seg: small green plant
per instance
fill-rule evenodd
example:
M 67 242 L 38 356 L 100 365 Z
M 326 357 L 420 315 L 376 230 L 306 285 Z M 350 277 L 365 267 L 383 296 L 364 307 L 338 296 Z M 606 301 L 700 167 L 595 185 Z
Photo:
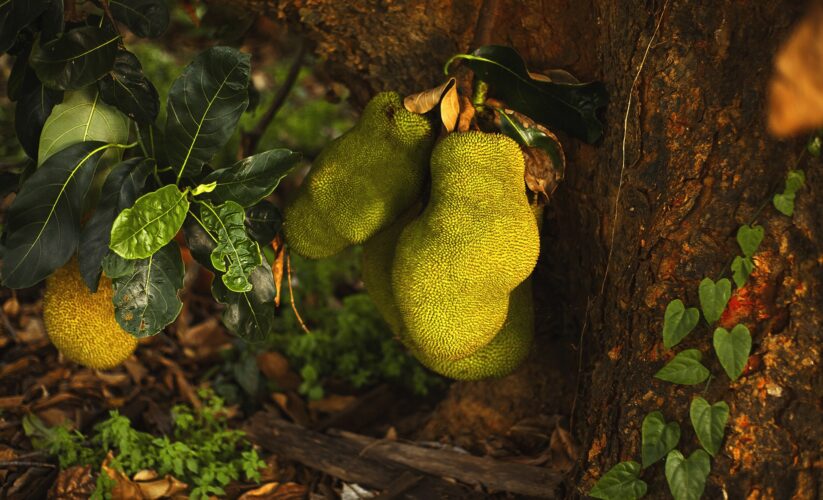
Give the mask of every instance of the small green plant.
M 678 448 L 682 430 L 677 422 L 666 422 L 662 411 L 654 411 L 646 415 L 641 425 L 641 464 L 634 461 L 624 461 L 615 465 L 601 477 L 589 493 L 592 497 L 607 500 L 630 500 L 643 497 L 647 491 L 647 484 L 641 478 L 642 472 L 665 457 L 665 476 L 674 500 L 698 500 L 703 494 L 711 466 L 711 459 L 720 451 L 731 409 L 725 401 L 711 403 L 696 394 L 691 401 L 689 412 L 691 423 L 701 447 L 686 457 Z M 700 324 L 701 311 L 708 331 L 714 326 L 712 343 L 719 363 L 731 381 L 737 380 L 743 373 L 751 351 L 752 339 L 749 329 L 743 324 L 736 324 L 731 330 L 715 325 L 721 318 L 732 294 L 732 282 L 725 277 L 715 281 L 707 277 L 699 283 L 698 293 L 700 308 L 688 307 L 679 299 L 670 300 L 665 310 L 662 333 L 663 344 L 666 349 L 673 349 Z M 667 382 L 683 385 L 696 385 L 704 383 L 712 377 L 711 371 L 702 364 L 703 353 L 698 348 L 681 350 L 653 376 Z M 735 257 L 731 264 L 732 279 L 737 288 L 743 288 L 755 266 L 753 258 L 765 236 L 765 228 L 752 222 L 739 227 L 736 238 L 742 254 Z M 789 170 L 783 192 L 775 195 L 772 200 L 774 207 L 781 213 L 788 216 L 793 214 L 796 193 L 806 181 L 802 170 Z M 814 156 L 819 156 L 820 137 L 809 143 L 808 151 Z
M 265 465 L 256 452 L 246 440 L 242 431 L 229 429 L 223 400 L 209 390 L 201 390 L 199 394 L 204 399 L 202 408 L 196 411 L 184 405 L 175 406 L 172 410 L 174 428 L 172 436 L 156 436 L 134 429 L 128 418 L 112 410 L 108 419 L 96 425 L 92 434 L 88 437 L 77 431 L 70 431 L 64 426 L 49 428 L 33 415 L 26 416 L 23 421 L 24 431 L 30 438 L 34 447 L 57 457 L 62 468 L 78 465 L 88 465 L 99 468 L 109 451 L 113 452 L 113 459 L 109 465 L 129 476 L 141 470 L 154 470 L 160 476 L 170 474 L 191 486 L 190 498 L 197 499 L 224 494 L 223 488 L 233 480 L 260 481 L 260 471 Z M 113 481 L 102 471 L 98 476 L 94 498 L 108 498 Z

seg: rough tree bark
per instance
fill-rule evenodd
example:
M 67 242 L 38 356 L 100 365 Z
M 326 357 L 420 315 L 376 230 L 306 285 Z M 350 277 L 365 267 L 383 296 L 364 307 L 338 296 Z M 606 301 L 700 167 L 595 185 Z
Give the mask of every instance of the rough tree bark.
M 645 413 L 658 409 L 682 426 L 681 448 L 687 455 L 697 447 L 687 414 L 693 395 L 729 402 L 731 416 L 722 450 L 714 460 L 705 498 L 819 498 L 823 491 L 823 367 L 821 359 L 823 218 L 820 162 L 808 163 L 806 187 L 800 192 L 793 219 L 778 214 L 767 201 L 800 159 L 802 141 L 778 142 L 765 133 L 765 90 L 775 49 L 803 12 L 798 2 L 693 2 L 670 0 L 633 92 L 632 83 L 665 4 L 657 0 L 433 1 L 233 0 L 259 7 L 303 32 L 328 64 L 331 74 L 349 86 L 357 103 L 382 88 L 411 92 L 439 84 L 442 64 L 452 53 L 469 51 L 477 40 L 513 45 L 526 57 L 531 69 L 565 68 L 584 80 L 604 80 L 611 96 L 604 140 L 592 147 L 564 137 L 569 164 L 565 183 L 558 189 L 546 214 L 544 243 L 536 283 L 541 315 L 547 318 L 538 338 L 540 351 L 521 371 L 502 381 L 455 385 L 446 404 L 464 428 L 481 412 L 486 429 L 501 433 L 518 419 L 553 408 L 568 415 L 574 400 L 573 431 L 583 448 L 577 470 L 570 476 L 565 496 L 580 497 L 617 461 L 640 458 L 640 424 Z M 736 314 L 752 331 L 754 346 L 749 372 L 731 384 L 711 354 L 711 333 L 702 325 L 683 344 L 703 350 L 715 377 L 706 390 L 663 383 L 651 377 L 672 354 L 663 348 L 660 335 L 665 305 L 675 297 L 697 306 L 697 284 L 704 277 L 718 278 L 738 251 L 734 238 L 737 227 L 754 219 L 767 229 L 752 278 L 737 301 Z M 667 492 L 661 463 L 644 473 L 652 498 Z M 458 432 L 443 415 L 431 432 Z M 562 340 L 570 340 L 578 351 L 557 356 Z M 576 370 L 578 352 L 582 360 L 577 385 L 567 375 Z M 497 414 L 482 413 L 497 400 Z

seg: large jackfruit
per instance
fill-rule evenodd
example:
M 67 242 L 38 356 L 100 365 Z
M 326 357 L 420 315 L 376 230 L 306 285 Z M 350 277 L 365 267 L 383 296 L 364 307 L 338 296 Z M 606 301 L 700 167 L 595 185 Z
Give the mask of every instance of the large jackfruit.
M 73 258 L 70 262 L 58 269 L 47 279 L 43 305 L 44 321 L 47 333 L 52 342 L 65 357 L 80 364 L 96 369 L 106 369 L 119 365 L 135 351 L 137 344 L 137 339 L 122 329 L 116 321 L 112 301 L 113 293 L 109 279 L 102 276 L 97 293 L 91 293 L 80 275 L 77 260 Z
M 519 146 L 511 139 L 502 135 L 477 132 L 451 133 L 435 147 L 431 160 L 431 197 L 423 213 L 403 230 L 399 238 L 392 268 L 392 288 L 402 322 L 407 332 L 406 341 L 420 356 L 433 361 L 456 360 L 467 357 L 489 343 L 502 327 L 507 316 L 510 293 L 529 276 L 535 266 L 539 251 L 539 237 L 537 225 L 525 193 L 524 177 L 525 163 Z
M 353 244 L 362 243 L 392 222 L 420 197 L 426 176 L 429 157 L 434 140 L 432 124 L 426 117 L 405 110 L 398 94 L 394 92 L 385 92 L 377 95 L 369 102 L 357 123 L 352 129 L 333 141 L 321 152 L 292 203 L 285 209 L 283 230 L 287 241 L 292 249 L 304 257 L 319 258 L 330 256 Z

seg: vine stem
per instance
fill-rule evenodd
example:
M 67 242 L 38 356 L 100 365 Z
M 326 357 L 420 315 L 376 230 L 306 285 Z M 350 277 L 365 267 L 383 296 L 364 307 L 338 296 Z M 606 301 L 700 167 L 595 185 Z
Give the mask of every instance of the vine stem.
M 312 333 L 308 328 L 304 322 L 296 307 L 292 285 L 292 279 L 290 261 L 290 255 L 286 253 L 287 280 L 289 289 L 290 298 L 290 303 L 293 311 L 302 329 L 308 334 Z

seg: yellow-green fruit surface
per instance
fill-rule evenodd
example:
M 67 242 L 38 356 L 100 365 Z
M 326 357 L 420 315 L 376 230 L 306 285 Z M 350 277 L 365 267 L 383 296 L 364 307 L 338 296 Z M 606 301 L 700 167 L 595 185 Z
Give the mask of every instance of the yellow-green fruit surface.
M 118 365 L 128 358 L 136 349 L 137 339 L 122 329 L 116 321 L 112 299 L 113 293 L 109 279 L 102 276 L 97 293 L 91 293 L 83 282 L 76 259 L 72 259 L 69 263 L 57 270 L 47 279 L 43 305 L 44 321 L 47 333 L 52 342 L 65 357 L 73 361 L 93 369 L 107 369 Z
M 323 258 L 337 253 L 350 245 L 362 243 L 392 222 L 420 197 L 426 176 L 429 156 L 435 139 L 430 121 L 423 116 L 405 110 L 398 93 L 386 92 L 376 95 L 368 104 L 359 120 L 353 128 L 332 142 L 320 153 L 292 203 L 286 207 L 284 214 L 284 234 L 291 249 L 307 258 Z
M 458 360 L 438 360 L 412 350 L 412 352 L 423 365 L 441 375 L 458 380 L 478 380 L 488 378 L 499 378 L 510 374 L 523 362 L 530 352 L 534 335 L 534 315 L 531 280 L 529 279 L 515 289 L 510 297 L 507 317 L 503 326 L 491 341 L 469 356 Z
M 535 266 L 539 251 L 539 236 L 536 222 L 525 193 L 523 156 L 518 145 L 511 139 L 500 134 L 466 132 L 450 134 L 435 146 L 431 160 L 431 197 L 423 213 L 406 227 L 400 235 L 392 268 L 392 287 L 408 344 L 422 356 L 433 361 L 457 360 L 469 356 L 490 342 L 506 321 L 510 293 L 529 276 Z

